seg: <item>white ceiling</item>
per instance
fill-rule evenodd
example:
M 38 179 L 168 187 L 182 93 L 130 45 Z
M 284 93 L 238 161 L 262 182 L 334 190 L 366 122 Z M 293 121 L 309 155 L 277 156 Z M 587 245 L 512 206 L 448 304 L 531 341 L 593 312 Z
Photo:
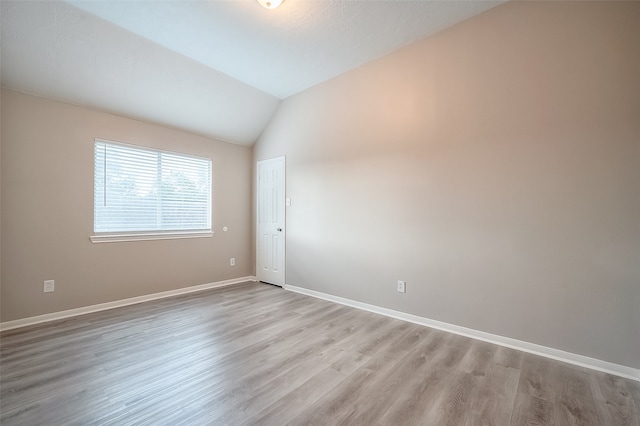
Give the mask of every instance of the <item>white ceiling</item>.
M 257 139 L 282 99 L 393 51 L 504 2 L 498 1 L 308 0 L 286 0 L 279 9 L 265 10 L 254 0 L 203 1 L 172 0 L 168 1 L 3 1 L 1 10 L 2 28 L 2 85 L 12 89 L 180 128 L 236 143 L 250 145 Z

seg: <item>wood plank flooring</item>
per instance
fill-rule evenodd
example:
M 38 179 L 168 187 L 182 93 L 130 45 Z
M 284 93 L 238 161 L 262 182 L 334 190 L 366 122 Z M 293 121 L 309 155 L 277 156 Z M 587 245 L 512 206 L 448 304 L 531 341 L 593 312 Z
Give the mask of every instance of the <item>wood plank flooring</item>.
M 130 306 L 5 332 L 0 335 L 0 422 L 3 426 L 29 425 L 391 425 L 640 425 L 640 383 L 312 298 L 260 283 L 245 284 Z

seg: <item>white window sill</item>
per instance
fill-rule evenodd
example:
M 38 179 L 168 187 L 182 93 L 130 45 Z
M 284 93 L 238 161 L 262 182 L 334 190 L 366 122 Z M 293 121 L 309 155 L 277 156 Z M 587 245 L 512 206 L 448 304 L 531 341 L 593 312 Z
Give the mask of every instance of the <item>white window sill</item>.
M 205 238 L 214 236 L 212 231 L 197 231 L 193 232 L 177 232 L 155 233 L 145 233 L 113 234 L 96 235 L 90 236 L 91 243 L 125 242 L 136 241 L 166 240 L 171 239 L 200 238 Z

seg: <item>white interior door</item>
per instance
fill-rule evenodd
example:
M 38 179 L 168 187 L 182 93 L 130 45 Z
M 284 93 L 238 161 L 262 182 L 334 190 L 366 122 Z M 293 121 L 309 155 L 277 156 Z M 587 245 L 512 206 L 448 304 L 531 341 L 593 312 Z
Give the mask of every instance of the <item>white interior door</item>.
M 285 284 L 285 156 L 273 159 L 257 162 L 257 203 L 256 272 L 258 280 L 281 286 Z

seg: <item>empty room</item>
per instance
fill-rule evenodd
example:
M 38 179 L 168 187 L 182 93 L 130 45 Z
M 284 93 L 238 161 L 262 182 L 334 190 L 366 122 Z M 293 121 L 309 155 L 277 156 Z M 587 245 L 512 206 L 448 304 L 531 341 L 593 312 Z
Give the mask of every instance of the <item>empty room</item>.
M 1 0 L 0 217 L 0 425 L 640 425 L 640 1 L 303 0 L 31 1 Z

